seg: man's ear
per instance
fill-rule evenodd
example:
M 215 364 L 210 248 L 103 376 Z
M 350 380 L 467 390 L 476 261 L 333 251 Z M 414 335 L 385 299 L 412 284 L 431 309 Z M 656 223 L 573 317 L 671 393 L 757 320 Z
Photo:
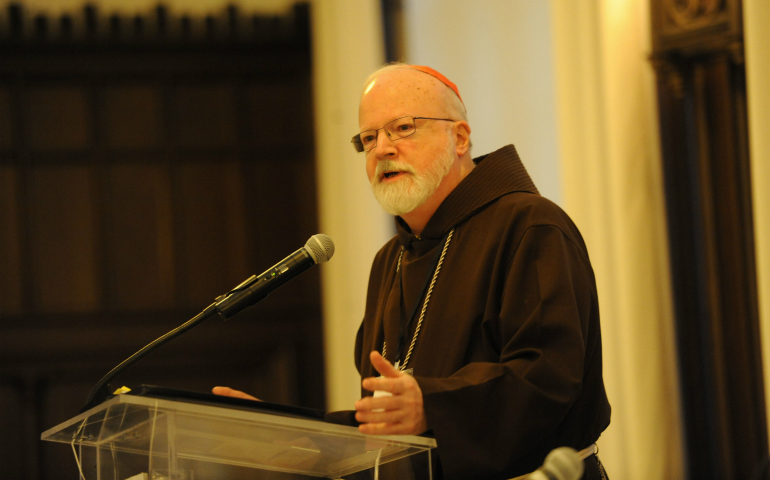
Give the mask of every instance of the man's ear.
M 457 157 L 461 157 L 469 151 L 470 147 L 470 137 L 471 129 L 469 124 L 465 121 L 458 121 L 453 127 L 453 133 L 455 140 Z

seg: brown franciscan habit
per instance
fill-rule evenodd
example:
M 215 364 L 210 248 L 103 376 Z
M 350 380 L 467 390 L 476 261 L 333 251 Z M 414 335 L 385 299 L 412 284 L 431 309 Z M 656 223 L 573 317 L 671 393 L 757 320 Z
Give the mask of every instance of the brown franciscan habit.
M 441 475 L 446 479 L 509 478 L 536 470 L 551 450 L 564 445 L 580 450 L 595 442 L 610 422 L 610 409 L 602 378 L 602 357 L 598 302 L 595 280 L 583 239 L 575 225 L 557 205 L 540 196 L 511 144 L 491 154 L 474 160 L 478 166 L 452 191 L 432 217 L 419 238 L 411 234 L 406 224 L 397 217 L 398 234 L 377 253 L 370 275 L 365 315 L 357 336 L 355 359 L 361 378 L 378 375 L 369 362 L 369 351 L 381 351 L 387 341 L 387 358 L 393 362 L 402 335 L 402 361 L 412 340 L 423 300 L 419 298 L 443 238 L 451 229 L 455 230 L 438 277 L 409 363 L 422 391 L 427 422 L 438 443 Z M 415 304 L 420 304 L 403 335 L 398 334 Z M 401 248 L 404 252 L 399 272 L 395 272 Z

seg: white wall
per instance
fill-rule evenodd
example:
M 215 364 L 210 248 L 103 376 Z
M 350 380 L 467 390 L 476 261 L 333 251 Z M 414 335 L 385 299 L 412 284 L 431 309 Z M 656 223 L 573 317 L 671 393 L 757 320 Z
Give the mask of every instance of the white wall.
M 371 192 L 365 171 L 365 159 L 353 149 L 349 139 L 358 131 L 358 104 L 362 85 L 367 76 L 384 62 L 379 0 L 316 0 L 312 11 L 315 112 L 320 228 L 334 239 L 337 251 L 332 261 L 322 267 L 327 398 L 327 405 L 330 410 L 352 409 L 354 401 L 360 397 L 360 378 L 354 366 L 354 340 L 364 312 L 368 273 L 375 253 L 393 234 L 393 221 L 377 204 Z
M 512 142 L 515 146 L 541 194 L 558 203 L 562 202 L 555 113 L 555 99 L 549 3 L 545 1 L 518 0 L 404 0 L 406 59 L 410 63 L 428 65 L 441 72 L 457 85 L 466 106 L 472 131 L 473 156 L 484 155 Z
M 626 479 L 655 479 L 684 478 L 671 292 L 670 287 L 654 74 L 648 58 L 651 51 L 648 0 L 552 0 L 557 73 L 559 131 L 565 205 L 584 235 L 596 275 L 601 309 L 605 384 L 613 408 L 611 424 L 600 440 L 601 456 L 611 477 Z
M 770 29 L 770 2 L 766 0 L 743 0 L 744 19 L 750 150 L 757 276 L 764 365 L 765 389 L 765 399 L 768 412 L 767 418 L 770 422 Z

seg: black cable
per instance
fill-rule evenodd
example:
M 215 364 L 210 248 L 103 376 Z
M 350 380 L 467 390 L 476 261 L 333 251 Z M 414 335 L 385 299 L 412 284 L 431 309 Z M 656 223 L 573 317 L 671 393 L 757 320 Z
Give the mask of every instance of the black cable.
M 217 313 L 216 304 L 215 302 L 208 307 L 192 319 L 160 337 L 134 354 L 107 373 L 92 389 L 87 397 L 85 406 L 81 409 L 80 413 L 92 408 L 106 399 L 109 395 L 109 382 L 119 375 L 128 368 L 156 349 Z

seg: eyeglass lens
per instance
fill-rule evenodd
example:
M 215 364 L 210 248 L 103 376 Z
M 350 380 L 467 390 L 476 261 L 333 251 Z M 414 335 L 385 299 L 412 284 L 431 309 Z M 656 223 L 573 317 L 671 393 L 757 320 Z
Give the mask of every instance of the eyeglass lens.
M 405 116 L 394 120 L 382 127 L 391 140 L 395 140 L 409 136 L 415 133 L 416 129 L 413 117 Z M 359 135 L 362 151 L 369 151 L 377 146 L 378 129 L 363 131 Z

